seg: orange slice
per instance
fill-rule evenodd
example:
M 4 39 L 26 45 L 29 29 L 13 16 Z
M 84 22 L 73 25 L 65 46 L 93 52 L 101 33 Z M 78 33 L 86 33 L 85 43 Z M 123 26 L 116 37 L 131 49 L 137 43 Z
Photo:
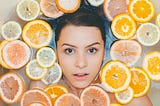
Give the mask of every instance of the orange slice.
M 59 10 L 65 13 L 72 13 L 76 11 L 77 11 L 80 6 L 81 2 L 81 0 L 55 0 L 57 6 Z
M 80 106 L 80 99 L 75 95 L 71 93 L 68 93 L 64 94 L 57 98 L 57 100 L 55 102 L 54 106 Z
M 30 47 L 35 48 L 41 48 L 41 47 L 49 45 L 50 41 L 51 43 L 52 35 L 52 29 L 50 25 L 46 22 L 42 20 L 33 20 L 35 21 L 31 21 L 26 24 L 23 29 L 22 34 L 23 39 Z
M 156 17 L 156 23 L 159 27 L 160 29 L 160 12 Z
M 134 97 L 138 97 L 143 96 L 149 91 L 150 85 L 150 80 L 148 76 L 143 69 L 139 68 L 133 68 L 129 69 L 131 70 L 132 79 L 131 80 L 130 87 L 133 89 L 134 93 Z
M 52 106 L 51 100 L 49 96 L 50 95 L 48 95 L 43 91 L 39 89 L 31 89 L 33 90 L 29 90 L 24 93 L 20 102 L 20 105 L 23 106 L 28 106 L 33 103 L 40 103 L 44 105 L 45 106 Z
M 132 0 L 129 5 L 129 12 L 134 19 L 138 22 L 147 22 L 151 20 L 154 16 L 155 10 L 154 6 L 151 0 Z
M 119 39 L 129 39 L 133 37 L 136 31 L 136 25 L 135 21 L 131 18 L 132 17 L 127 14 L 120 14 L 116 16 L 113 18 L 113 20 L 111 26 L 112 31 L 115 37 L 117 37 Z
M 150 23 L 145 23 L 141 24 L 137 30 L 136 35 L 137 39 L 142 45 L 147 46 L 152 46 L 158 43 L 160 39 L 160 31 L 158 27 L 159 26 L 154 25 L 156 24 Z
M 13 69 L 18 69 L 24 66 L 29 61 L 31 54 L 30 49 L 23 41 L 17 40 L 13 40 L 15 41 L 11 41 L 6 44 L 3 48 L 2 53 L 3 58 L 6 64 Z
M 40 0 L 40 6 L 41 10 L 45 16 L 53 18 L 57 18 L 63 15 L 64 13 L 59 10 L 56 5 L 55 0 Z
M 115 42 L 114 42 L 111 47 L 110 52 L 110 53 L 112 60 L 119 60 L 125 63 L 129 66 L 133 66 L 138 60 L 140 57 L 142 52 L 142 48 L 141 46 L 137 41 L 133 40 L 119 40 Z
M 111 92 L 119 92 L 124 90 L 127 89 L 130 83 L 131 79 L 131 73 L 129 69 L 126 64 L 123 63 L 119 61 L 117 61 L 113 60 L 109 62 L 104 65 L 102 69 L 100 74 L 100 78 L 101 82 L 104 87 L 105 88 Z
M 116 15 L 128 12 L 128 6 L 129 0 L 105 0 L 104 3 L 103 8 L 105 16 L 107 17 L 109 21 L 112 21 L 113 19 Z
M 3 75 L 2 77 L 1 75 L 0 82 L 0 96 L 3 101 L 8 104 L 13 104 L 18 102 L 21 98 L 24 92 L 24 85 L 25 87 L 23 79 L 17 74 L 12 72 L 8 72 L 8 73 Z
M 134 96 L 134 92 L 132 88 L 130 87 L 129 86 L 126 90 L 116 93 L 115 94 L 116 99 L 119 103 L 123 104 L 127 104 L 131 102 Z
M 97 86 L 90 86 L 86 88 L 82 91 L 82 92 L 80 96 L 81 104 L 81 106 L 110 106 L 110 99 L 108 94 L 101 88 Z
M 50 95 L 52 103 L 53 106 L 57 98 L 66 93 L 68 93 L 68 89 L 64 86 L 60 85 L 52 85 L 54 86 L 49 86 L 44 89 L 45 92 L 49 95 Z
M 144 57 L 143 61 L 143 65 L 142 63 L 143 68 L 147 73 L 150 79 L 153 80 L 160 80 L 160 52 L 158 51 L 154 51 L 149 53 Z

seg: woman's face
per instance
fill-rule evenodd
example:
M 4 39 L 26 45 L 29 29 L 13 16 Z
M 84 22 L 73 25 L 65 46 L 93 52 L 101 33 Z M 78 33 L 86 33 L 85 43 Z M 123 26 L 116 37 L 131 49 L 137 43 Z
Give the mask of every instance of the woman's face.
M 60 35 L 60 37 L 57 43 L 57 51 L 58 61 L 62 69 L 63 73 L 63 74 L 71 85 L 74 87 L 79 88 L 84 88 L 86 87 L 94 81 L 96 76 L 97 76 L 102 64 L 103 59 L 104 55 L 104 43 L 102 39 L 101 33 L 99 29 L 95 27 L 81 26 L 68 25 L 62 29 Z

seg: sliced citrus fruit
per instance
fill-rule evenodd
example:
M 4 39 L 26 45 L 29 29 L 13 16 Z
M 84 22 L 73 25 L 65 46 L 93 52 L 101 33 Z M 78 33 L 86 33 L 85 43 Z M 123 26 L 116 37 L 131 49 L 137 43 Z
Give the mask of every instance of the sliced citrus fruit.
M 111 92 L 119 92 L 124 90 L 127 89 L 128 85 L 129 86 L 131 79 L 131 73 L 129 69 L 126 64 L 123 63 L 119 61 L 113 60 L 109 62 L 104 65 L 100 73 L 100 78 L 102 85 L 107 89 L 105 90 L 109 90 Z
M 75 95 L 71 93 L 68 93 L 64 94 L 57 98 L 57 100 L 55 102 L 54 106 L 80 106 L 80 99 Z
M 129 4 L 129 12 L 134 19 L 138 22 L 147 22 L 151 20 L 154 16 L 155 10 L 154 6 L 151 0 L 132 0 Z
M 48 69 L 47 71 L 47 68 L 44 68 L 40 67 L 35 59 L 31 60 L 26 66 L 26 74 L 30 79 L 35 80 L 39 80 L 43 78 L 47 73 Z
M 7 65 L 2 57 L 2 53 L 3 47 L 10 41 L 4 40 L 0 43 L 0 63 L 2 66 L 3 67 L 7 69 L 13 69 L 11 67 Z
M 115 94 L 116 99 L 119 103 L 123 104 L 127 104 L 130 103 L 134 96 L 134 92 L 132 88 L 130 87 L 129 86 L 126 90 L 116 93 Z
M 63 15 L 64 13 L 58 9 L 56 5 L 55 0 L 41 0 L 40 2 L 40 6 L 41 10 L 45 16 L 53 18 L 57 18 Z
M 108 94 L 101 88 L 97 86 L 90 86 L 86 88 L 82 91 L 82 92 L 80 96 L 81 106 L 110 106 L 110 99 Z
M 65 13 L 72 13 L 76 11 L 77 11 L 80 6 L 81 2 L 81 0 L 55 0 L 57 6 L 59 10 Z
M 14 40 L 9 42 L 3 47 L 2 54 L 3 58 L 6 64 L 13 69 L 18 69 L 24 66 L 29 61 L 31 54 L 30 49 L 27 44 L 26 44 L 22 41 L 18 40 Z
M 160 12 L 156 17 L 156 23 L 160 28 Z
M 19 38 L 20 38 L 21 32 L 22 34 L 22 29 L 19 23 L 15 21 L 8 21 L 7 23 L 3 24 L 2 28 L 2 32 L 0 33 L 2 33 L 2 37 L 7 40 L 15 40 Z
M 136 35 L 137 39 L 142 45 L 147 46 L 152 46 L 158 43 L 160 38 L 160 31 L 158 27 L 159 26 L 154 25 L 156 24 L 150 23 L 145 23 L 141 24 L 137 30 Z
M 13 104 L 18 102 L 21 98 L 24 92 L 24 85 L 25 87 L 23 79 L 17 74 L 12 72 L 9 72 L 7 73 L 2 76 L 1 75 L 0 82 L 0 96 L 3 101 L 8 104 Z
M 46 105 L 42 105 L 44 104 L 37 102 L 33 102 L 35 103 L 32 103 L 28 106 L 44 106 Z
M 17 5 L 16 11 L 19 18 L 25 21 L 29 21 L 33 20 L 37 18 L 40 12 L 40 8 L 39 3 L 35 0 L 21 0 Z
M 56 56 L 55 52 L 52 48 L 48 47 L 43 47 L 39 49 L 36 54 L 36 59 L 38 63 L 41 67 L 50 67 L 54 65 L 56 61 Z
M 140 57 L 142 52 L 142 48 L 141 46 L 137 41 L 133 40 L 119 40 L 115 42 L 114 42 L 111 47 L 110 51 L 111 59 L 114 60 L 119 60 L 125 63 L 129 66 L 133 66 L 138 60 Z
M 49 68 L 48 67 L 48 71 L 44 78 L 42 78 L 42 80 L 45 84 L 50 85 L 57 83 L 61 78 L 62 76 L 62 72 L 61 68 L 57 62 L 55 65 Z
M 128 12 L 128 6 L 129 0 L 105 0 L 104 3 L 103 8 L 105 16 L 107 17 L 109 21 L 112 21 L 113 19 L 116 15 Z
M 88 1 L 90 5 L 98 7 L 96 6 L 98 6 L 102 5 L 104 1 L 105 0 L 86 0 Z
M 33 48 L 40 48 L 44 46 L 47 46 L 50 42 L 52 38 L 52 29 L 50 25 L 46 22 L 42 20 L 33 20 L 35 21 L 31 21 L 26 24 L 23 29 L 22 34 L 23 39 L 27 44 Z
M 150 80 L 148 76 L 143 69 L 139 68 L 131 68 L 130 71 L 131 69 L 131 73 L 132 79 L 131 80 L 130 87 L 133 89 L 134 93 L 134 97 L 139 97 L 144 95 L 149 91 L 150 85 Z
M 135 21 L 131 18 L 132 17 L 127 14 L 120 14 L 116 16 L 113 18 L 113 20 L 111 26 L 112 31 L 115 37 L 117 37 L 119 39 L 129 39 L 133 37 L 136 31 L 136 25 Z
M 160 80 L 160 52 L 158 51 L 154 51 L 149 53 L 144 57 L 143 61 L 143 65 L 142 65 L 144 70 L 146 71 L 149 76 L 150 79 L 153 80 Z
M 43 90 L 37 89 L 31 89 L 33 90 L 28 90 L 23 94 L 20 104 L 20 106 L 29 106 L 31 104 L 37 102 L 35 103 L 40 103 L 44 105 L 45 106 L 52 106 L 51 100 L 49 96 L 49 95 L 46 94 Z
M 123 106 L 121 104 L 115 103 L 111 103 L 110 106 Z
M 65 86 L 59 85 L 56 84 L 56 85 L 49 86 L 44 89 L 45 92 L 50 95 L 52 103 L 53 106 L 57 98 L 66 93 L 68 93 L 68 90 Z

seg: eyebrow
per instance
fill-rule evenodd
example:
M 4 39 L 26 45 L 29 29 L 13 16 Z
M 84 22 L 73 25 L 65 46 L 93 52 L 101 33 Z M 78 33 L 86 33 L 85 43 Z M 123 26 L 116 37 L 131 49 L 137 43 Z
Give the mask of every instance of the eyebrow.
M 94 45 L 100 45 L 100 43 L 98 42 L 94 42 L 94 43 L 87 45 L 86 48 Z M 69 46 L 77 48 L 76 47 L 76 46 L 66 43 L 62 44 L 62 46 Z

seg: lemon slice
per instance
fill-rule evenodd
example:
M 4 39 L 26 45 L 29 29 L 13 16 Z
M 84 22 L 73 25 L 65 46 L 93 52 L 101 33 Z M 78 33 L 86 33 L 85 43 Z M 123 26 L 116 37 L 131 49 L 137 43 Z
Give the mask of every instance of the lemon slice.
M 130 87 L 127 88 L 127 89 L 121 92 L 117 93 L 115 93 L 115 96 L 118 102 L 122 104 L 129 104 L 127 103 L 131 102 L 132 98 L 133 100 L 134 94 L 133 89 Z
M 89 3 L 90 4 L 93 6 L 97 6 L 96 7 L 101 5 L 102 3 L 103 5 L 104 0 L 87 0 Z
M 2 32 L 2 37 L 7 40 L 15 40 L 19 38 L 20 38 L 21 32 L 22 34 L 22 29 L 19 23 L 14 21 L 9 21 L 3 25 L 2 26 L 1 32 L 2 30 L 1 34 Z
M 38 64 L 42 67 L 47 67 L 45 68 L 53 66 L 56 61 L 56 55 L 53 49 L 49 47 L 44 47 L 40 48 L 37 52 L 36 57 Z
M 39 66 L 36 60 L 34 60 L 36 59 L 32 60 L 27 64 L 26 69 L 26 74 L 30 79 L 35 80 L 39 80 L 43 78 L 47 73 L 47 68 L 43 68 Z
M 160 28 L 160 13 L 159 13 L 156 18 L 156 23 Z
M 137 39 L 142 45 L 147 46 L 152 46 L 158 43 L 158 42 L 160 38 L 160 32 L 158 26 L 154 25 L 156 24 L 150 23 L 143 23 L 145 24 L 141 24 L 139 28 L 138 28 L 136 33 Z
M 57 83 L 61 78 L 62 76 L 62 71 L 58 63 L 55 64 L 55 65 L 49 68 L 47 73 L 43 79 L 42 80 L 45 84 L 49 85 Z
M 40 8 L 39 3 L 35 0 L 21 0 L 18 4 L 16 10 L 17 14 L 19 18 L 25 21 L 29 21 L 33 20 L 37 18 L 40 12 Z

